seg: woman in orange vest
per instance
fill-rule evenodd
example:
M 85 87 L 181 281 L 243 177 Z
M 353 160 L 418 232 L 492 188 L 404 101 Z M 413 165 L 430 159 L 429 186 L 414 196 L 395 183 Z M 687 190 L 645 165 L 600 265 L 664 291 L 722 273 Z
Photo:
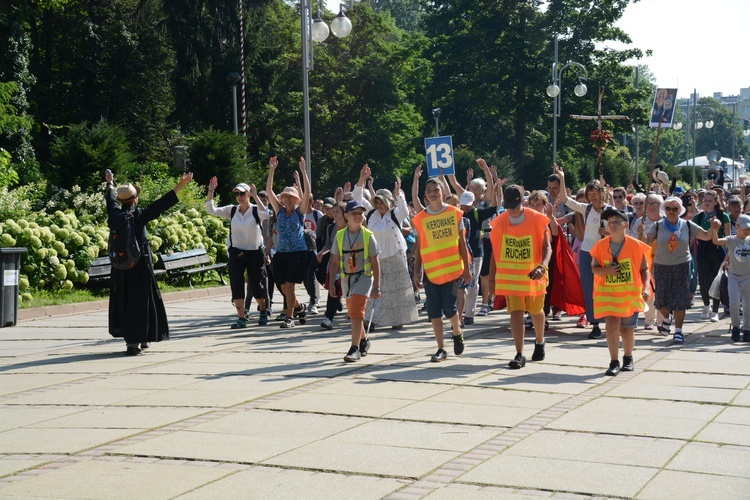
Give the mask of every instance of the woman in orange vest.
M 609 376 L 615 376 L 621 371 L 634 371 L 633 352 L 635 341 L 634 330 L 639 314 L 645 310 L 645 301 L 651 294 L 648 260 L 650 247 L 639 240 L 627 235 L 628 214 L 609 207 L 602 214 L 602 220 L 607 221 L 610 235 L 597 242 L 590 252 L 592 259 L 592 271 L 594 275 L 594 289 L 593 293 L 594 315 L 598 320 L 604 318 L 606 327 L 606 338 L 611 360 L 609 367 L 605 374 Z M 619 359 L 619 340 L 621 336 L 623 347 L 623 362 L 621 367 Z
M 461 355 L 464 350 L 464 339 L 457 313 L 457 280 L 461 277 L 464 283 L 469 283 L 471 278 L 466 241 L 463 235 L 463 211 L 445 203 L 443 185 L 434 177 L 426 181 L 425 194 L 429 204 L 413 218 L 412 223 L 417 233 L 415 245 L 419 250 L 415 254 L 414 277 L 415 286 L 419 287 L 422 268 L 424 268 L 424 287 L 427 300 L 427 310 L 438 346 L 437 353 L 430 358 L 432 362 L 441 362 L 448 358 L 444 348 L 443 315 L 451 321 L 454 355 Z
M 504 203 L 505 211 L 491 222 L 492 229 L 490 236 L 496 268 L 495 289 L 495 296 L 506 296 L 512 334 L 517 354 L 509 364 L 510 369 L 519 369 L 525 366 L 526 360 L 523 354 L 525 329 L 523 312 L 528 311 L 531 316 L 535 331 L 536 341 L 532 361 L 542 361 L 545 357 L 544 327 L 545 323 L 544 302 L 548 279 L 548 267 L 552 252 L 548 227 L 549 220 L 546 216 L 532 209 L 525 210 L 523 206 L 524 190 L 520 186 L 512 185 L 506 188 L 504 195 Z

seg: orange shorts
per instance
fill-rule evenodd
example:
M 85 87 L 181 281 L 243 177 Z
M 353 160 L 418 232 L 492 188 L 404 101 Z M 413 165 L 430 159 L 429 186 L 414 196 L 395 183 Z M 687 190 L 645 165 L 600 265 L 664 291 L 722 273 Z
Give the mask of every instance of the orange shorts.
M 529 296 L 506 296 L 508 313 L 519 311 L 526 311 L 532 314 L 539 314 L 543 312 L 544 306 L 545 294 L 533 297 Z
M 365 309 L 367 300 L 367 296 L 361 295 L 352 295 L 351 298 L 346 299 L 346 303 L 349 319 L 364 319 L 365 313 Z

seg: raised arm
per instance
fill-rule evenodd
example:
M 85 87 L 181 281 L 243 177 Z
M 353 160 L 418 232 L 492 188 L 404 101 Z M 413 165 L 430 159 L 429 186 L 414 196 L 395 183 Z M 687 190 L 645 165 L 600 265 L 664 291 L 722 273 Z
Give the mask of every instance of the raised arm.
M 568 200 L 567 192 L 565 182 L 565 176 L 563 170 L 559 165 L 555 164 L 554 167 L 555 173 L 559 174 L 560 180 L 560 193 L 559 197 L 562 203 L 566 204 Z
M 266 189 L 267 195 L 274 211 L 275 212 L 279 212 L 281 206 L 279 201 L 273 190 L 273 186 L 275 170 L 278 165 L 278 161 L 276 156 L 269 158 L 269 172 L 266 185 Z
M 352 192 L 353 198 L 362 203 L 366 211 L 368 212 L 374 208 L 370 202 L 364 195 L 365 183 L 371 178 L 371 171 L 368 164 L 365 164 L 361 169 L 359 178 Z M 374 196 L 374 191 L 371 195 Z
M 294 173 L 295 180 L 301 189 L 301 200 L 299 208 L 301 213 L 305 214 L 307 211 L 311 202 L 312 192 L 310 186 L 310 182 L 307 177 L 306 168 L 306 163 L 304 157 L 300 157 L 299 168 L 299 172 Z
M 415 170 L 413 178 L 412 191 L 412 202 L 417 212 L 421 212 L 424 208 L 419 197 L 419 179 L 422 173 L 422 165 L 418 165 Z
M 402 224 L 405 219 L 408 215 L 408 206 L 403 192 L 401 188 L 401 182 L 400 178 L 396 178 L 393 194 L 396 201 L 396 206 L 394 209 L 394 213 L 398 221 Z
M 476 160 L 476 161 L 484 173 L 485 175 L 487 187 L 486 188 L 485 198 L 490 201 L 490 206 L 496 206 L 496 205 L 492 205 L 493 201 L 496 204 L 495 189 L 492 175 L 490 170 L 484 159 L 480 158 Z
M 718 230 L 721 229 L 722 225 L 721 221 L 717 219 L 713 219 L 711 223 L 711 229 L 707 231 L 709 232 L 711 236 L 710 240 L 717 246 L 726 246 L 727 238 L 718 238 Z M 700 239 L 705 239 L 697 236 Z
M 459 183 L 456 178 L 455 174 L 449 174 L 447 177 L 451 185 L 452 185 L 456 192 L 459 196 L 464 192 L 466 191 Z

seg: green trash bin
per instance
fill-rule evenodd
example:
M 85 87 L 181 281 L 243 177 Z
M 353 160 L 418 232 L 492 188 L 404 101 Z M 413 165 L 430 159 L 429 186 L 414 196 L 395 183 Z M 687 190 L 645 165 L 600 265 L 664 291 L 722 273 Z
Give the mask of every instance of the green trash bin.
M 3 281 L 0 291 L 0 328 L 4 327 L 13 326 L 17 323 L 18 313 L 19 279 L 21 254 L 27 253 L 27 248 L 19 247 L 10 247 L 8 248 L 0 248 L 0 276 Z

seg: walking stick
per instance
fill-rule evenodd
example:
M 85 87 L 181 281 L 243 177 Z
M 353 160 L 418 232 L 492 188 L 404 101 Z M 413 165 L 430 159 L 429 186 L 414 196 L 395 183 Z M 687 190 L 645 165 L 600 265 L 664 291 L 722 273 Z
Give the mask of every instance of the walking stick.
M 372 325 L 372 321 L 374 316 L 375 304 L 379 299 L 372 299 L 373 301 L 371 311 L 370 318 L 367 324 L 366 335 L 369 339 L 370 330 Z

